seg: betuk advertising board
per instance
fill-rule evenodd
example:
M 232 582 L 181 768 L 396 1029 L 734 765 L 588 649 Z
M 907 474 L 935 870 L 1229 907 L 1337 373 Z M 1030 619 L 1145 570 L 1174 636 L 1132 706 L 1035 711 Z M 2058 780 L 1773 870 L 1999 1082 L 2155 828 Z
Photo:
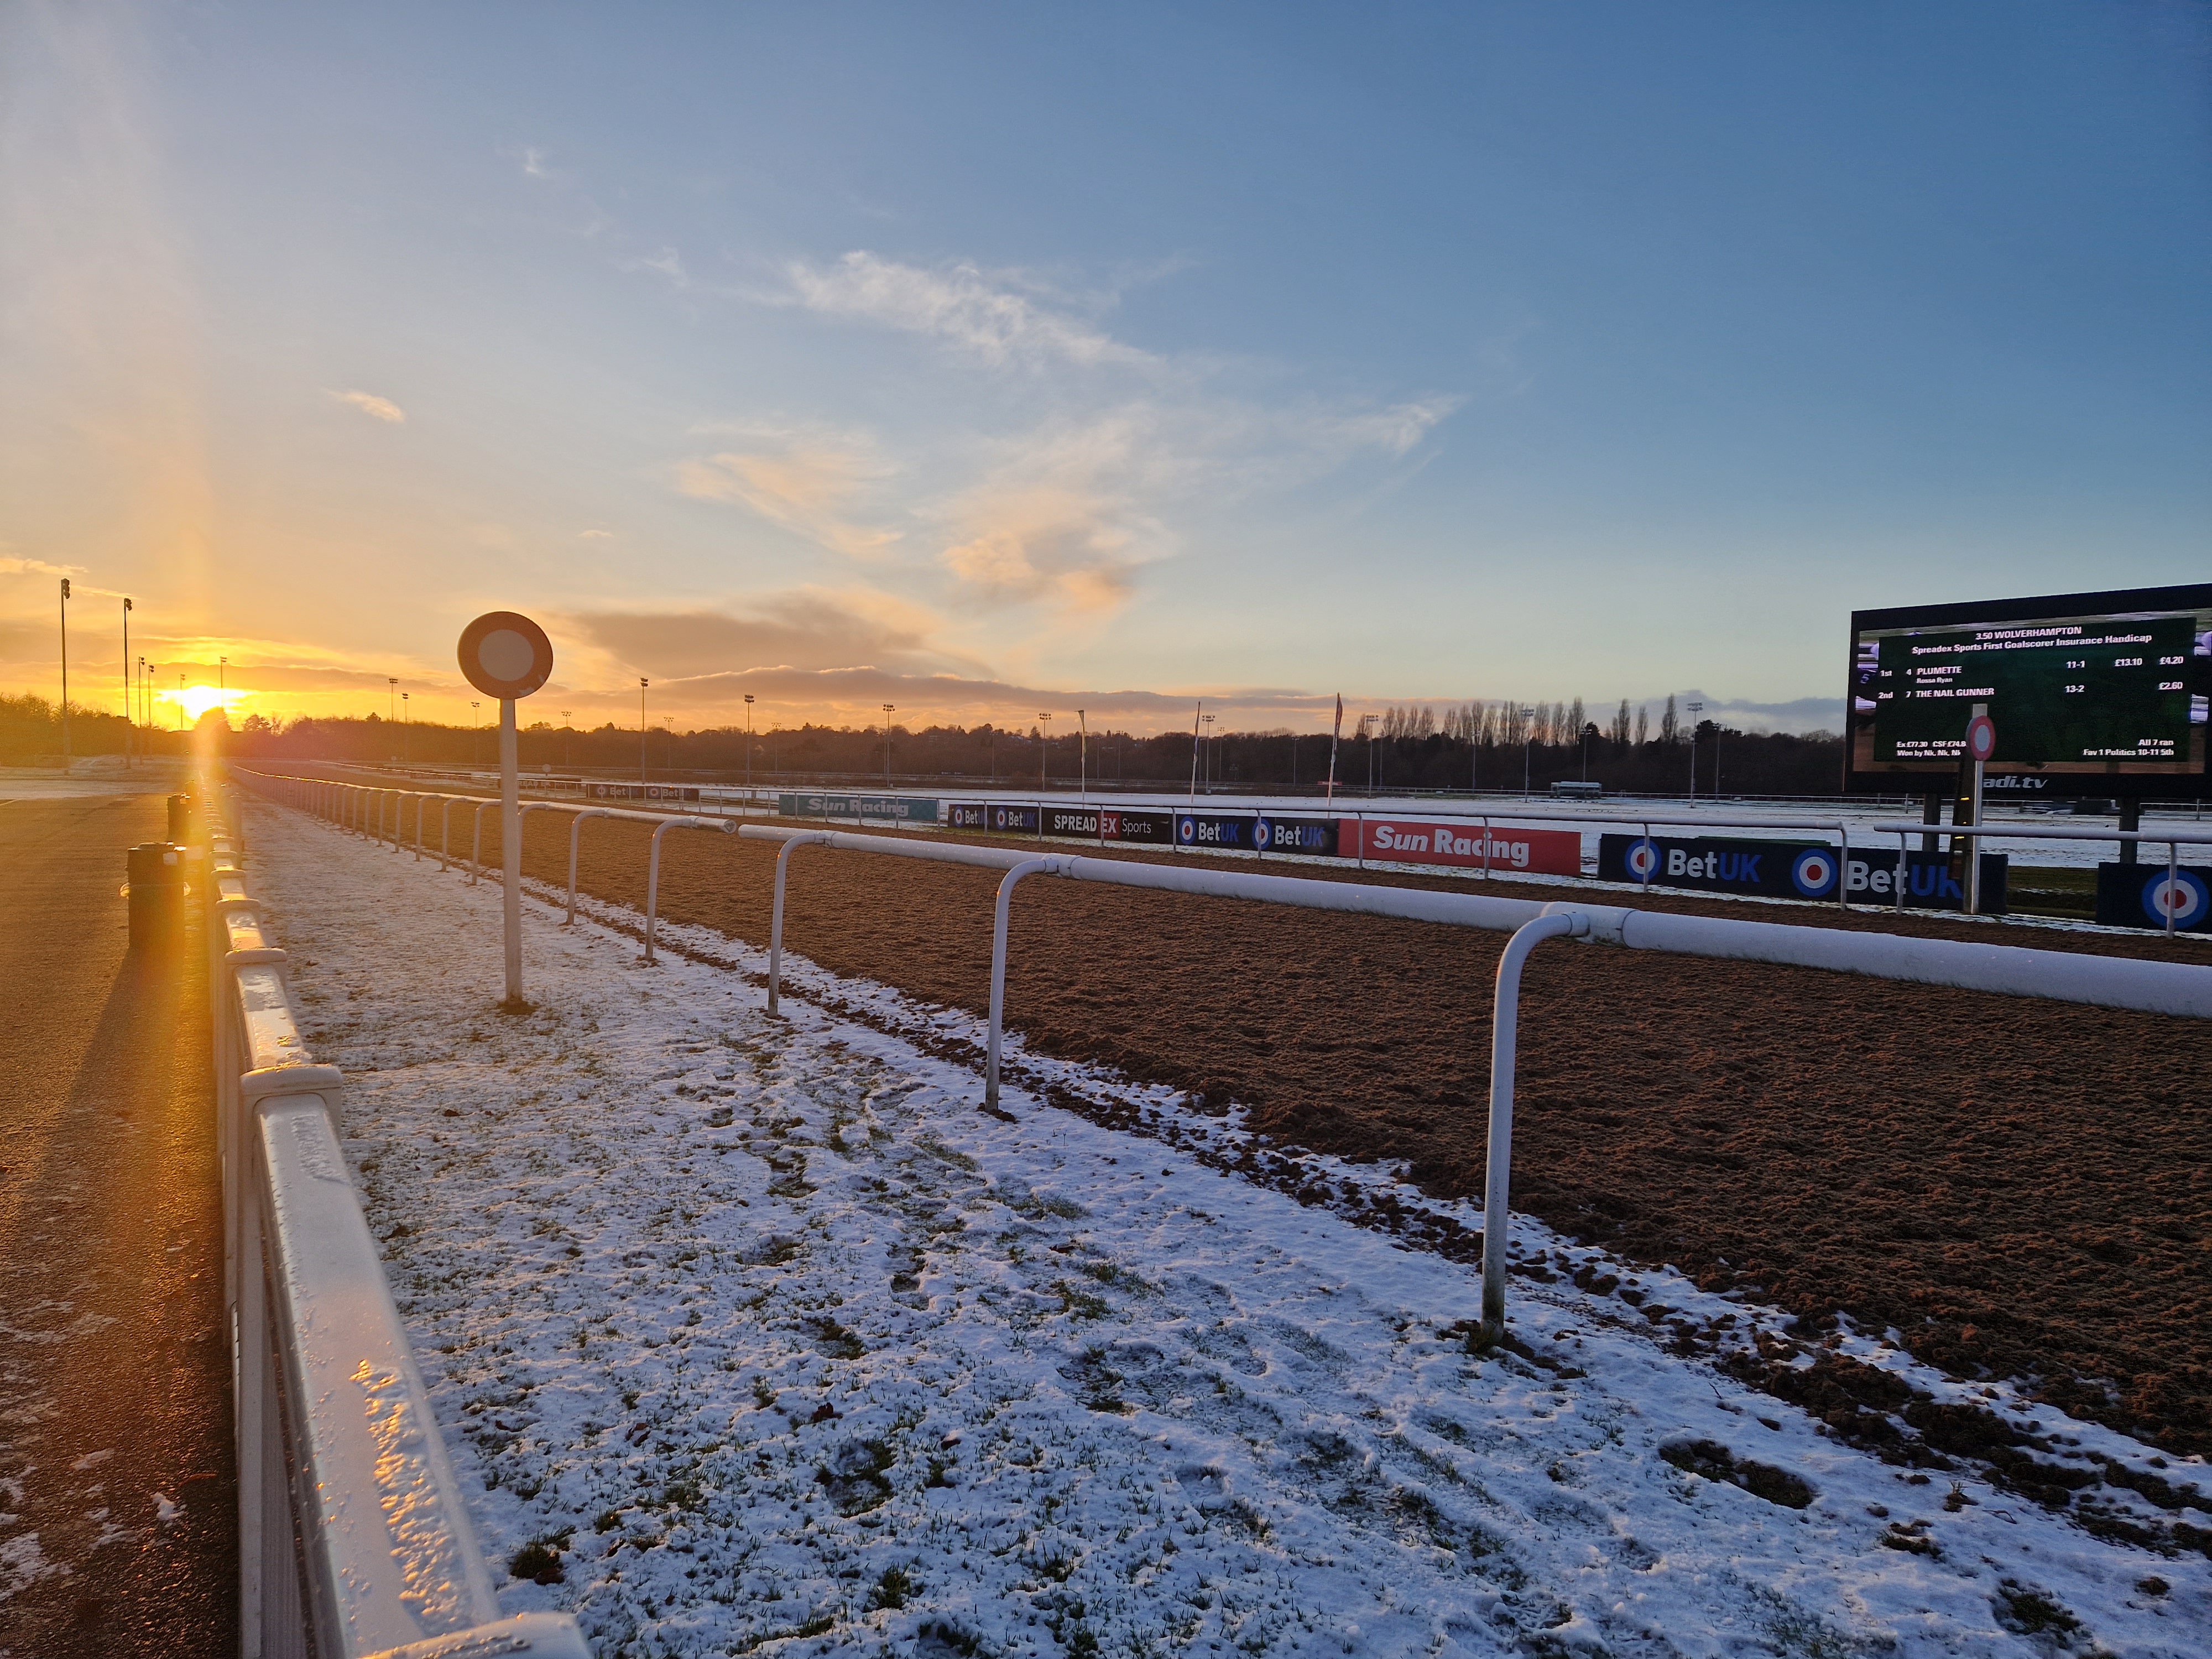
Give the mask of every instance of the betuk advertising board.
M 2096 921 L 2103 925 L 2164 930 L 2167 925 L 2166 908 L 2170 905 L 2174 932 L 2212 933 L 2212 867 L 2179 866 L 2169 887 L 2167 866 L 2163 863 L 2128 865 L 2109 860 L 2098 866 Z
M 1498 828 L 1486 830 L 1480 824 L 1367 817 L 1340 819 L 1339 854 L 1376 860 L 1491 870 L 1494 873 L 1539 873 L 1570 876 L 1581 875 L 1581 832 Z
M 1601 880 L 1656 887 L 1788 898 L 1833 899 L 1840 863 L 1836 848 L 1827 844 L 1718 837 L 1675 838 L 1605 834 L 1600 836 L 1598 876 Z M 1965 897 L 1948 854 L 1910 852 L 1906 866 L 1905 908 L 1962 909 Z M 1895 902 L 1898 854 L 1894 848 L 1853 848 L 1843 876 L 1849 894 L 1875 903 Z M 2004 914 L 2006 908 L 2007 857 L 1992 854 L 1981 856 L 1982 908 L 1984 914 Z
M 684 786 L 592 782 L 586 786 L 585 792 L 588 799 L 607 800 L 698 801 L 701 797 L 698 787 Z

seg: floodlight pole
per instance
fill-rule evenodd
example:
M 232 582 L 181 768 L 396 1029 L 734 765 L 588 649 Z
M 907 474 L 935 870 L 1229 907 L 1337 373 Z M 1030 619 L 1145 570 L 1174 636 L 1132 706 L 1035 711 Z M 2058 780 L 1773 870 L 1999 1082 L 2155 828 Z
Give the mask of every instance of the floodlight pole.
M 641 702 L 641 789 L 647 781 L 647 729 L 646 703 L 646 691 L 649 681 L 642 676 L 639 680 Z
M 1690 702 L 1685 704 L 1691 715 L 1691 731 L 1689 738 L 1690 757 L 1690 784 L 1688 800 L 1693 804 L 1695 796 L 1695 748 L 1699 715 L 1705 704 L 1700 702 Z
M 1087 729 L 1085 711 L 1079 707 L 1079 799 L 1080 805 L 1087 805 Z
M 1047 763 L 1049 738 L 1049 725 L 1052 716 L 1048 712 L 1041 712 L 1037 717 L 1041 726 L 1040 765 L 1040 791 L 1042 794 L 1047 789 Z M 1042 813 L 1042 803 L 1039 810 Z
M 1533 738 L 1535 708 L 1532 706 L 1523 706 L 1520 711 L 1524 725 L 1524 799 L 1532 793 L 1532 768 Z
M 64 577 L 60 580 L 60 607 L 61 691 L 60 713 L 64 766 L 64 771 L 69 769 L 71 758 L 67 675 L 66 631 L 67 603 L 70 596 L 70 579 Z
M 887 793 L 891 788 L 891 750 L 890 716 L 895 711 L 896 705 L 887 702 L 881 706 L 885 717 L 884 727 L 885 744 L 885 781 Z
M 124 765 L 128 769 L 131 760 L 132 722 L 131 719 L 131 699 L 128 684 L 131 672 L 131 656 L 129 644 L 129 629 L 132 602 L 129 597 L 122 599 L 123 623 L 125 696 L 126 724 Z
M 745 784 L 750 801 L 752 785 L 752 770 L 754 740 L 753 719 L 754 694 L 744 694 L 743 700 L 746 707 L 747 719 L 747 740 L 745 756 Z

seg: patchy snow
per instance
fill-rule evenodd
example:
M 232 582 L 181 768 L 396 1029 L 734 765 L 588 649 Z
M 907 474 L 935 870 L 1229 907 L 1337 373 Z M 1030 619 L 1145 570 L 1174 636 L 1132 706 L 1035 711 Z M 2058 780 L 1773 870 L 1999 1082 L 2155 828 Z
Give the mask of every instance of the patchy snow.
M 668 929 L 662 965 L 646 969 L 623 933 L 525 904 L 531 1016 L 499 1015 L 498 890 L 257 804 L 248 836 L 315 1056 L 345 1067 L 347 1150 L 495 1570 L 507 1610 L 574 1609 L 603 1657 L 748 1652 L 1091 1653 L 2192 1655 L 2212 1625 L 2212 1564 L 2107 1541 L 1980 1480 L 1929 1481 L 1832 1439 L 1808 1415 L 1665 1346 L 1669 1325 L 1553 1273 L 1601 1261 L 1523 1222 L 1513 1318 L 1523 1352 L 1473 1354 L 1462 1337 L 1480 1304 L 1475 1270 L 1224 1167 L 1254 1149 L 1240 1123 L 1012 1046 L 1007 1123 L 981 1115 L 972 1018 L 794 963 L 786 1020 L 763 1016 L 757 951 L 700 930 Z M 1844 1331 L 1835 1347 L 2141 1468 L 2145 1449 L 2009 1395 L 1936 1376 L 1875 1335 Z M 1782 1318 L 1656 1272 L 1635 1276 L 1663 1313 L 1771 1334 Z M 1122 1105 L 1126 1130 L 1042 1103 L 1046 1087 Z M 1392 1176 L 1310 1158 L 1300 1168 L 1355 1194 Z

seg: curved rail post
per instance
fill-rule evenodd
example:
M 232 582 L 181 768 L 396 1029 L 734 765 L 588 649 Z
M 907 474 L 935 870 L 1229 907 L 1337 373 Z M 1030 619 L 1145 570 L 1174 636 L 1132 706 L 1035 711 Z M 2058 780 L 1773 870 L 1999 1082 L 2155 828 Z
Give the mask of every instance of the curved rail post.
M 654 945 L 657 906 L 657 892 L 662 839 L 669 830 L 687 828 L 718 830 L 726 834 L 735 827 L 732 822 L 689 818 L 672 818 L 658 825 L 653 835 L 649 863 L 648 890 L 644 940 L 644 962 L 649 965 L 655 962 Z
M 1048 856 L 1029 860 L 1008 869 L 999 885 L 995 907 L 984 1109 L 998 1110 L 1003 1024 L 1005 979 L 1008 946 L 1010 902 L 1013 889 L 1026 874 L 1058 872 L 1062 860 Z
M 577 811 L 572 823 L 571 842 L 568 873 L 568 897 L 564 927 L 572 926 L 575 918 L 578 887 L 578 876 L 580 830 L 583 823 L 586 818 L 604 817 L 609 815 L 606 809 L 586 807 Z
M 787 866 L 793 848 L 803 844 L 821 844 L 831 839 L 827 833 L 792 836 L 785 840 L 777 855 L 773 894 L 770 958 L 766 1012 L 772 1017 L 778 1015 L 781 945 Z
M 1510 1218 L 1509 1205 L 1519 991 L 1522 967 L 1534 947 L 1547 939 L 1589 934 L 1592 925 L 1587 915 L 1568 912 L 1540 915 L 1517 928 L 1507 941 L 1497 970 L 1493 1005 L 1490 1101 L 1487 1133 L 1482 1262 L 1482 1334 L 1485 1343 L 1495 1344 L 1504 1337 Z
M 414 857 L 419 862 L 422 855 L 424 842 L 424 817 L 428 802 L 432 797 L 426 793 L 417 795 L 417 811 L 416 839 L 414 850 Z

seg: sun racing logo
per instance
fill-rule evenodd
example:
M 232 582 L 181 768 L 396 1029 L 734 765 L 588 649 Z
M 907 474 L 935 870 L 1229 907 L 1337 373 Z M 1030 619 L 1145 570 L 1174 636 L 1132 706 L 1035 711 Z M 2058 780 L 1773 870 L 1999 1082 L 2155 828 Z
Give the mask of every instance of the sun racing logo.
M 1809 897 L 1822 896 L 1833 891 L 1838 872 L 1838 865 L 1834 855 L 1826 849 L 1814 848 L 1800 853 L 1791 864 L 1790 874 L 1792 884 L 1799 894 Z

